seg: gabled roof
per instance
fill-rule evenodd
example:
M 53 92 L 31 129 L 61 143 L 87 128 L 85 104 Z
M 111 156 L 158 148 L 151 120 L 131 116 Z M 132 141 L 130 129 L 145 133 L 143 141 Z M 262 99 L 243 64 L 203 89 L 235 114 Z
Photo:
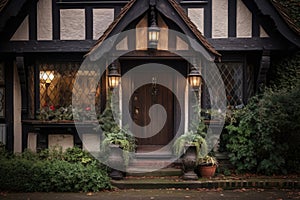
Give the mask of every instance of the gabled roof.
M 91 48 L 87 54 L 88 55 L 92 52 L 99 47 L 104 40 L 109 37 L 110 34 L 115 27 L 125 15 L 132 6 L 136 1 L 137 0 L 131 0 L 124 6 L 119 14 L 115 19 L 109 26 L 97 41 L 93 47 Z
M 0 0 L 0 12 L 1 12 L 8 2 L 10 0 Z
M 197 27 L 191 20 L 182 8 L 177 2 L 176 0 L 168 0 L 173 7 L 177 12 L 181 18 L 182 18 L 189 28 L 190 28 L 197 38 L 198 39 L 199 39 L 206 49 L 212 53 L 217 56 L 221 56 L 207 40 L 198 29 Z
M 244 3 L 252 13 L 256 15 L 260 21 L 260 23 L 265 29 L 267 32 L 268 30 L 272 33 L 278 34 L 278 33 L 293 44 L 297 46 L 298 47 L 300 47 L 300 35 L 299 28 L 293 21 L 290 17 L 282 7 L 277 0 L 242 0 Z
M 185 22 L 185 24 L 190 30 L 194 35 L 197 40 L 201 43 L 208 52 L 216 57 L 220 57 L 222 55 L 221 54 L 217 52 L 214 48 L 201 33 L 197 28 L 196 26 L 190 19 L 178 3 L 174 0 L 162 0 L 158 2 L 162 4 L 162 1 L 168 2 L 176 12 L 179 17 Z M 98 48 L 104 40 L 110 36 L 115 27 L 116 27 L 129 11 L 136 2 L 137 4 L 138 0 L 130 0 L 123 8 L 121 12 L 106 30 L 96 43 L 90 50 L 87 55 L 91 54 L 94 50 Z M 159 11 L 164 12 L 163 8 Z M 142 4 L 141 0 L 138 1 Z M 149 10 L 149 6 L 148 4 L 148 8 Z M 146 0 L 144 3 L 147 2 Z
M 299 36 L 300 34 L 300 27 L 296 25 L 297 20 L 296 22 L 297 19 L 293 19 L 291 15 L 287 9 L 279 2 L 275 0 L 271 0 L 271 1 L 273 5 L 281 16 L 289 26 L 292 30 L 294 30 Z M 300 9 L 300 5 L 298 1 L 298 4 L 292 5 L 293 6 L 298 6 L 298 10 Z M 297 14 L 300 15 L 300 13 Z M 287 2 L 289 2 L 288 0 Z
M 24 19 L 28 13 L 30 6 L 35 5 L 37 1 L 35 0 L 0 0 L 0 41 L 5 41 L 10 39 L 13 34 L 17 29 Z

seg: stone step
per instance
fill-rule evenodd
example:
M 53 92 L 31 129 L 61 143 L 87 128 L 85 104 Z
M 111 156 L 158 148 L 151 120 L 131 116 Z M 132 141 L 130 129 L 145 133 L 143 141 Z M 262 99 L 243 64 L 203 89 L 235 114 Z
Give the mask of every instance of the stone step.
M 174 189 L 178 188 L 183 189 L 192 189 L 205 188 L 210 189 L 214 188 L 231 189 L 254 188 L 267 188 L 265 189 L 273 188 L 284 189 L 282 188 L 293 189 L 300 189 L 300 183 L 298 178 L 284 179 L 263 178 L 241 179 L 232 178 L 228 177 L 224 180 L 216 179 L 201 179 L 193 181 L 185 181 L 177 177 L 155 177 L 151 178 L 145 177 L 127 177 L 123 180 L 112 180 L 111 182 L 114 187 L 121 189 Z
M 169 159 L 174 158 L 174 155 L 173 154 L 168 152 L 163 152 L 165 153 L 155 153 L 157 154 L 153 153 L 135 153 L 135 158 L 143 158 L 152 159 L 150 158 L 155 159 Z
M 178 177 L 182 175 L 182 170 L 177 168 L 165 168 L 153 171 L 153 169 L 149 168 L 143 168 L 129 167 L 128 166 L 126 175 L 128 176 L 137 177 L 162 177 L 173 176 Z
M 171 165 L 174 161 L 175 160 L 159 159 L 134 159 L 130 160 L 129 166 L 133 167 L 148 168 L 164 168 Z

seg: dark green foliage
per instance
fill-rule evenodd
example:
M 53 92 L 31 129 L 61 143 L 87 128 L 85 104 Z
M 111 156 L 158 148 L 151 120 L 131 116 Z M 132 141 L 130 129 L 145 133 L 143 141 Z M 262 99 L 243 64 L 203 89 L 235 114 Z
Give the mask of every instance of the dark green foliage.
M 227 149 L 230 153 L 230 160 L 235 166 L 238 172 L 254 172 L 266 174 L 295 172 L 300 173 L 300 159 L 299 155 L 300 147 L 300 72 L 300 52 L 296 52 L 295 54 L 280 60 L 273 63 L 272 70 L 270 74 L 274 80 L 270 81 L 272 89 L 266 89 L 263 93 L 253 97 L 249 102 L 247 106 L 240 110 L 234 111 L 230 124 L 226 127 L 229 134 L 225 134 L 225 141 L 227 141 Z
M 116 133 L 120 131 L 120 128 L 116 121 L 118 120 L 114 118 L 112 106 L 111 104 L 112 100 L 112 95 L 111 93 L 107 94 L 109 95 L 107 100 L 105 109 L 104 110 L 99 117 L 99 125 L 97 129 L 99 130 L 100 129 L 102 130 L 104 135 L 108 134 L 109 133 Z
M 75 148 L 68 148 L 64 153 L 64 160 L 65 160 L 71 163 L 80 163 L 84 165 L 87 165 L 97 161 L 86 151 L 83 151 L 82 149 L 78 147 L 73 147 Z
M 275 87 L 279 89 L 284 89 L 282 88 L 288 89 L 294 87 L 300 82 L 300 51 L 292 55 L 288 56 L 284 59 L 281 59 L 273 64 L 272 69 L 271 67 L 270 77 L 272 77 L 271 83 L 272 87 Z
M 265 91 L 261 96 L 256 96 L 251 99 L 246 107 L 240 110 L 235 111 L 230 125 L 226 127 L 229 131 L 227 148 L 230 153 L 230 160 L 235 166 L 238 172 L 254 172 L 266 174 L 281 173 L 285 173 L 290 169 L 286 167 L 291 166 L 290 159 L 292 159 L 293 163 L 299 163 L 299 156 L 297 152 L 299 152 L 300 108 L 300 87 L 298 85 L 289 91 L 284 89 L 274 91 L 270 89 Z M 291 169 L 291 171 L 300 169 L 298 164 L 298 169 Z
M 89 152 L 85 151 L 80 148 L 76 146 L 75 147 L 66 149 L 64 153 L 61 148 L 46 149 L 41 151 L 37 154 L 33 153 L 29 151 L 25 151 L 22 155 L 23 157 L 25 156 L 29 158 L 27 159 L 31 159 L 35 157 L 38 157 L 38 159 L 47 160 L 64 160 L 71 163 L 80 163 L 84 165 L 87 165 L 98 161 L 94 159 L 94 158 Z M 25 155 L 30 154 L 27 156 Z
M 77 148 L 71 148 L 64 152 L 57 150 L 45 150 L 39 153 L 34 153 L 27 151 L 19 155 L 8 158 L 1 156 L 0 159 L 0 191 L 13 191 L 32 192 L 36 191 L 47 192 L 51 191 L 60 192 L 97 191 L 105 189 L 110 189 L 111 187 L 107 173 L 104 167 L 101 167 L 96 160 L 91 157 L 88 153 L 76 147 Z

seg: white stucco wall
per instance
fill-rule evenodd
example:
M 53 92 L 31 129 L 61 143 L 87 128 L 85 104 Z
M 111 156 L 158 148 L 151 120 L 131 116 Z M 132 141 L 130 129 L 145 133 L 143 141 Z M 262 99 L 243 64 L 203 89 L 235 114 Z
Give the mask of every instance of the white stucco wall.
M 202 8 L 188 8 L 188 15 L 191 20 L 197 27 L 199 31 L 203 34 L 204 32 L 204 9 Z
M 53 148 L 62 147 L 62 149 L 63 151 L 67 149 L 68 148 L 72 148 L 74 145 L 74 139 L 73 135 L 63 134 L 49 134 L 48 137 L 48 146 L 49 148 Z
M 83 9 L 61 9 L 60 12 L 60 39 L 63 40 L 85 40 L 85 10 Z
M 93 9 L 93 39 L 95 40 L 99 39 L 99 38 L 108 27 L 114 19 L 114 9 Z
M 116 50 L 128 50 L 128 37 L 126 37 L 122 39 L 116 46 Z
M 146 50 L 148 46 L 147 40 L 148 28 L 147 30 L 148 24 L 148 20 L 147 16 L 145 16 L 137 23 L 136 28 L 137 28 L 136 33 L 136 43 L 135 41 L 136 46 L 136 50 Z M 131 36 L 130 38 L 132 38 Z
M 260 26 L 260 37 L 265 38 L 270 36 L 266 33 L 266 32 L 262 26 Z
M 249 10 L 241 0 L 237 0 L 237 19 L 236 23 L 237 33 L 236 32 L 237 37 L 242 38 L 248 38 L 252 37 L 252 14 Z
M 27 146 L 27 148 L 33 152 L 36 152 L 37 144 L 37 133 L 28 133 Z
M 189 49 L 189 45 L 182 39 L 178 36 L 176 36 L 176 50 L 188 50 Z
M 157 21 L 159 27 L 161 27 L 159 38 L 158 44 L 157 45 L 157 49 L 160 50 L 168 50 L 169 38 L 168 32 L 169 34 L 169 32 L 167 24 L 166 24 L 160 15 L 158 15 L 157 18 L 158 23 Z
M 13 89 L 13 95 L 14 115 L 14 152 L 21 152 L 22 150 L 22 134 L 21 115 L 21 88 L 18 74 L 16 65 L 14 63 L 14 70 Z
M 227 38 L 228 36 L 228 0 L 212 0 L 212 38 Z
M 82 137 L 83 149 L 84 149 L 88 151 L 95 152 L 99 152 L 100 150 L 100 135 L 98 134 L 83 134 Z
M 24 41 L 29 40 L 29 19 L 27 15 L 26 17 L 18 28 L 14 34 L 11 39 L 11 41 L 16 41 L 20 40 Z
M 52 0 L 39 0 L 37 4 L 37 39 L 40 40 L 52 40 L 52 17 Z

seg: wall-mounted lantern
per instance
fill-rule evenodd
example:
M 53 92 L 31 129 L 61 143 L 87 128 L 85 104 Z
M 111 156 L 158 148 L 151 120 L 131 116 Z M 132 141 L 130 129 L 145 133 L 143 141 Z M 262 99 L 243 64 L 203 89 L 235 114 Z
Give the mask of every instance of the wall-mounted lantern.
M 198 71 L 194 65 L 190 65 L 190 71 L 188 75 L 188 79 L 189 83 L 194 90 L 198 90 L 201 85 L 201 75 L 199 71 Z
M 116 88 L 119 84 L 121 76 L 115 63 L 114 61 L 109 68 L 108 75 L 109 87 L 112 89 Z
M 152 7 L 151 5 L 150 20 L 151 23 L 149 28 L 148 26 L 148 42 L 149 48 L 156 49 L 157 47 L 158 42 L 159 38 L 160 29 L 157 25 L 156 18 L 156 12 L 153 5 Z

